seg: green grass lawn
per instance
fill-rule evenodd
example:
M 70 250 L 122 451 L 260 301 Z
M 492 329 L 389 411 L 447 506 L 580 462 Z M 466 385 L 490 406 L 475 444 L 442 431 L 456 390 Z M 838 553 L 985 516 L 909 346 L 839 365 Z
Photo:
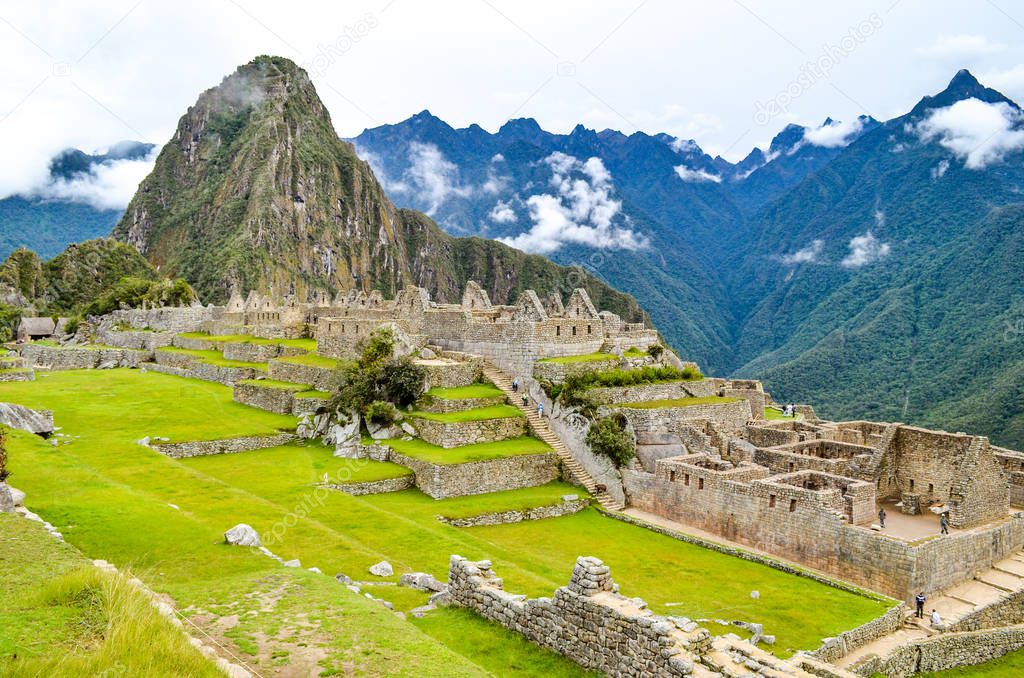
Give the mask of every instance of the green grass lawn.
M 915 678 L 1015 678 L 1024 675 L 1024 650 L 1018 650 L 1002 657 L 979 665 L 962 667 L 939 672 L 931 672 L 915 674 Z
M 402 454 L 435 464 L 456 464 L 480 461 L 506 457 L 547 453 L 552 451 L 551 447 L 539 439 L 527 436 L 492 442 L 474 444 L 451 448 L 443 448 L 419 439 L 406 440 L 392 439 L 381 442 Z
M 444 388 L 434 388 L 429 390 L 426 394 L 427 396 L 444 400 L 469 399 L 498 397 L 504 395 L 503 391 L 492 384 L 486 383 L 478 383 L 460 387 Z
M 0 368 L 0 374 L 28 373 L 34 370 L 31 368 Z
M 641 409 L 655 409 L 675 407 L 683 407 L 699 405 L 718 404 L 725 404 L 735 402 L 740 399 L 736 398 L 715 396 L 706 396 L 704 397 L 691 397 L 672 399 L 665 399 L 635 402 L 633 403 L 617 403 L 613 407 Z
M 311 390 L 309 385 L 271 379 L 251 379 L 249 380 L 241 380 L 236 383 L 252 386 L 257 386 L 272 389 L 297 392 L 303 392 Z
M 275 360 L 279 362 L 333 370 L 338 368 L 341 362 L 336 359 L 311 353 L 302 355 L 277 358 Z
M 330 483 L 349 483 L 366 482 L 407 476 L 413 474 L 410 469 L 388 462 L 379 462 L 367 459 L 353 459 L 333 457 L 333 449 L 318 443 L 295 444 L 240 453 L 234 460 L 231 455 L 212 455 L 185 460 L 188 466 L 214 476 L 229 478 L 232 474 L 240 471 L 239 467 L 244 465 L 244 473 L 255 480 L 262 474 L 272 477 L 281 468 L 294 468 L 299 475 L 292 480 L 311 487 L 323 481 L 325 473 Z
M 267 372 L 267 364 L 241 361 L 225 359 L 221 351 L 211 350 L 186 349 L 170 346 L 159 348 L 156 350 L 166 352 L 190 356 L 202 362 L 220 367 L 239 368 L 249 368 Z
M 589 354 L 549 358 L 545 358 L 538 361 L 539 362 L 562 364 L 568 364 L 594 362 L 609 361 L 619 360 L 617 356 L 613 354 L 597 352 Z
M 649 354 L 648 352 L 635 347 L 631 347 L 625 351 L 623 355 L 628 358 L 642 358 L 648 356 Z
M 433 413 L 418 411 L 410 413 L 409 417 L 421 418 L 444 423 L 456 423 L 494 419 L 524 417 L 525 415 L 516 407 L 509 405 L 499 405 L 456 412 L 444 413 Z
M 40 524 L 13 514 L 0 514 L 0 562 L 2 566 L 0 593 L 0 674 L 11 677 L 104 675 L 104 671 L 120 666 L 120 675 L 172 676 L 181 675 L 215 677 L 223 675 L 187 642 L 186 638 L 151 606 L 148 598 L 128 585 L 124 576 L 99 572 L 78 550 L 51 537 Z
M 312 352 L 317 350 L 316 340 L 311 338 L 277 339 L 271 339 L 259 338 L 247 335 L 211 335 L 201 332 L 190 332 L 177 335 L 183 338 L 204 340 L 219 343 L 246 343 L 258 345 L 279 345 L 302 349 Z
M 28 493 L 28 504 L 89 556 L 132 567 L 151 587 L 172 597 L 201 626 L 270 674 L 275 651 L 298 667 L 311 650 L 317 653 L 308 672 L 348 670 L 357 674 L 475 675 L 506 661 L 509 674 L 536 675 L 581 675 L 553 653 L 512 641 L 504 631 L 471 615 L 455 621 L 446 614 L 429 615 L 413 625 L 339 586 L 330 575 L 340 572 L 366 580 L 368 566 L 387 558 L 397 572 L 424 571 L 444 579 L 451 553 L 491 561 L 511 592 L 546 596 L 567 582 L 577 555 L 595 555 L 610 564 L 624 594 L 646 598 L 658 613 L 757 620 L 778 638 L 776 650 L 816 648 L 822 639 L 866 622 L 885 611 L 885 603 L 688 544 L 605 517 L 592 508 L 574 516 L 491 528 L 458 529 L 439 522 L 436 515 L 461 516 L 555 503 L 562 494 L 582 491 L 556 483 L 539 488 L 436 501 L 415 490 L 359 497 L 316 488 L 324 473 L 336 474 L 357 461 L 336 459 L 320 446 L 289 446 L 268 451 L 174 461 L 134 442 L 146 435 L 165 435 L 175 440 L 220 438 L 271 432 L 290 419 L 231 402 L 231 390 L 218 384 L 135 370 L 50 372 L 35 382 L 0 383 L 0 400 L 56 410 L 56 421 L 72 442 L 56 446 L 18 430 L 9 435 L 10 482 Z M 223 545 L 223 532 L 240 521 L 254 526 L 274 553 L 320 568 L 327 576 L 283 568 L 252 550 Z M 374 594 L 407 605 L 410 594 L 382 585 Z M 0 590 L 7 589 L 12 573 L 0 566 Z M 754 588 L 762 592 L 759 601 L 748 596 Z
M 786 416 L 782 414 L 782 411 L 776 408 L 766 407 L 764 414 L 766 420 L 793 420 L 797 418 L 796 416 Z
M 332 394 L 325 391 L 313 390 L 307 390 L 295 394 L 294 398 L 311 399 L 316 399 L 327 400 L 331 398 Z

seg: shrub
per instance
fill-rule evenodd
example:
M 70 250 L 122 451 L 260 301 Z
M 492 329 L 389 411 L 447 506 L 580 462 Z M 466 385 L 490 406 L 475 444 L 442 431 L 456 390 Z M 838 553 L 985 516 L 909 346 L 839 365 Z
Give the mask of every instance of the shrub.
M 586 442 L 594 453 L 608 457 L 619 467 L 626 465 L 634 458 L 636 450 L 636 442 L 631 433 L 627 430 L 625 417 L 619 413 L 598 419 L 592 423 L 586 437 Z
M 648 348 L 648 354 L 656 360 L 661 356 L 664 351 L 664 347 L 659 344 L 654 344 Z
M 382 401 L 374 401 L 366 407 L 365 415 L 368 421 L 381 426 L 388 426 L 396 420 L 398 413 L 394 405 L 388 402 Z
M 406 357 L 384 365 L 381 371 L 380 385 L 388 401 L 400 407 L 407 407 L 416 401 L 421 392 L 425 377 L 425 372 L 424 368 L 414 363 L 411 359 Z
M 328 408 L 332 410 L 358 411 L 367 415 L 370 405 L 378 401 L 404 407 L 414 403 L 420 394 L 426 371 L 407 357 L 395 359 L 393 334 L 389 328 L 380 328 L 364 341 L 360 347 L 360 358 L 356 361 L 338 366 L 338 389 Z

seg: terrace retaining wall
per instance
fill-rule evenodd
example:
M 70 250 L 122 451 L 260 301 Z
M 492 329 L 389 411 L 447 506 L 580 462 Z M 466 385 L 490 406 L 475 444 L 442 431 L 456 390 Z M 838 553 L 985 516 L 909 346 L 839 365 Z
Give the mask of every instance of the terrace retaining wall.
M 314 390 L 332 391 L 336 382 L 335 371 L 329 368 L 290 363 L 272 359 L 268 364 L 268 374 L 270 378 L 277 380 L 310 385 Z
M 645 401 L 694 397 L 704 397 L 716 395 L 717 389 L 713 381 L 705 379 L 704 380 L 669 382 L 620 387 L 599 387 L 588 389 L 587 395 L 596 402 L 605 404 L 641 402 Z
M 293 414 L 294 406 L 294 391 L 286 389 L 246 383 L 236 383 L 233 388 L 233 400 L 238 403 L 279 414 Z
M 425 412 L 438 413 L 440 414 L 458 412 L 479 408 L 502 405 L 506 403 L 506 398 L 503 394 L 498 396 L 479 398 L 462 398 L 450 399 L 434 397 L 424 400 L 420 409 Z
M 617 358 L 609 358 L 611 359 L 579 362 L 553 362 L 541 360 L 535 363 L 533 369 L 533 377 L 541 381 L 548 381 L 554 383 L 563 383 L 568 377 L 582 374 L 612 370 L 618 368 L 621 361 Z
M 31 366 L 56 370 L 91 369 L 102 367 L 112 368 L 116 367 L 135 368 L 153 359 L 153 352 L 143 350 L 115 348 L 71 347 L 56 347 L 34 344 L 30 344 L 22 347 L 22 355 Z
M 958 667 L 975 665 L 996 659 L 1008 653 L 1024 648 L 1024 626 L 1019 625 L 988 630 L 941 634 L 896 648 L 885 660 L 873 655 L 852 668 L 857 673 L 865 677 L 880 673 L 890 678 L 907 678 L 918 673 L 942 671 Z
M 436 464 L 405 455 L 389 449 L 385 460 L 414 470 L 416 486 L 427 495 L 437 499 L 479 494 L 543 485 L 559 477 L 558 459 L 556 453 L 521 455 L 474 462 L 450 464 Z
M 527 431 L 527 419 L 521 415 L 508 417 L 460 422 L 440 422 L 419 417 L 410 417 L 417 432 L 426 442 L 446 448 L 450 448 L 477 443 L 494 442 L 525 435 Z
M 324 487 L 351 495 L 358 496 L 396 492 L 409 489 L 415 486 L 415 476 L 411 474 L 406 476 L 365 482 L 327 484 Z
M 153 443 L 151 448 L 169 457 L 177 459 L 220 454 L 228 454 L 276 447 L 288 444 L 295 440 L 296 436 L 291 433 L 279 433 L 266 436 L 250 436 L 204 441 L 194 441 L 163 443 Z
M 536 507 L 529 509 L 486 513 L 475 516 L 462 518 L 451 518 L 443 516 L 438 516 L 438 521 L 459 528 L 519 523 L 525 521 L 538 520 L 575 514 L 587 507 L 590 503 L 589 499 L 577 499 L 575 500 L 565 500 L 558 504 Z

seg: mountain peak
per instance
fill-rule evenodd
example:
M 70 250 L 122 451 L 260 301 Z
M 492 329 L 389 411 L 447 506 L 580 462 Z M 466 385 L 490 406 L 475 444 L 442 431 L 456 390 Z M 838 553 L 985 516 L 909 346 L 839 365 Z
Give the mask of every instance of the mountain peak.
M 983 87 L 977 79 L 969 70 L 965 68 L 958 71 L 951 80 L 947 88 L 972 88 Z
M 945 89 L 933 96 L 924 96 L 908 115 L 912 117 L 920 116 L 930 109 L 948 107 L 959 101 L 974 98 L 989 103 L 1004 102 L 1016 107 L 1015 103 L 996 90 L 987 87 L 978 81 L 976 77 L 967 69 L 961 69 L 952 78 Z

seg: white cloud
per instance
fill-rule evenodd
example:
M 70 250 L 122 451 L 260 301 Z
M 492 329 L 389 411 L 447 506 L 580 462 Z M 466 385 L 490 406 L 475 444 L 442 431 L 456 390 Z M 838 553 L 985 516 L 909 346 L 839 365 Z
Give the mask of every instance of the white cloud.
M 691 139 L 684 139 L 676 137 L 670 144 L 670 146 L 676 153 L 699 153 L 701 150 L 697 143 Z
M 960 58 L 990 54 L 1007 49 L 1005 44 L 992 42 L 982 35 L 959 34 L 938 36 L 930 45 L 916 50 L 921 56 L 944 58 Z
M 858 268 L 883 258 L 890 254 L 891 246 L 875 237 L 869 229 L 865 234 L 852 238 L 849 243 L 850 253 L 842 260 L 841 265 L 846 268 Z
M 72 179 L 51 179 L 27 192 L 30 197 L 36 198 L 58 200 L 88 204 L 97 209 L 125 209 L 137 190 L 139 183 L 151 172 L 160 149 L 155 147 L 145 158 L 130 160 L 113 160 L 93 165 L 87 173 L 76 174 Z
M 824 247 L 824 241 L 819 239 L 815 239 L 809 245 L 790 254 L 781 256 L 781 261 L 787 265 L 794 265 L 802 263 L 812 263 L 817 261 Z
M 509 202 L 502 201 L 498 201 L 489 213 L 489 219 L 497 223 L 509 223 L 517 221 L 516 215 Z
M 678 177 L 685 182 L 707 182 L 720 183 L 722 180 L 721 176 L 699 169 L 693 169 L 689 168 L 684 165 L 678 165 L 673 168 Z
M 402 182 L 391 182 L 386 186 L 392 191 L 403 193 L 414 193 L 426 206 L 425 213 L 433 217 L 441 205 L 451 197 L 469 197 L 473 191 L 472 187 L 461 183 L 457 166 L 445 158 L 436 145 L 413 142 L 409 145 L 411 165 L 404 173 Z
M 938 165 L 930 170 L 930 175 L 933 180 L 943 177 L 947 171 L 950 165 L 950 161 L 944 159 L 938 163 Z
M 616 226 L 614 222 L 621 212 L 621 202 L 612 198 L 613 187 L 610 174 L 599 158 L 593 157 L 584 162 L 572 156 L 555 151 L 543 161 L 552 171 L 551 185 L 555 190 L 555 194 L 540 194 L 531 196 L 525 201 L 533 224 L 530 230 L 515 237 L 499 239 L 504 243 L 524 251 L 545 254 L 553 252 L 570 243 L 583 244 L 602 249 L 641 249 L 648 245 L 647 239 L 628 228 Z
M 990 72 L 983 75 L 979 79 L 991 87 L 1001 92 L 1016 101 L 1021 101 L 1024 97 L 1024 64 L 1019 64 L 1005 70 Z
M 913 129 L 921 140 L 927 142 L 937 139 L 941 145 L 963 160 L 966 167 L 973 169 L 981 169 L 991 164 L 999 162 L 1009 153 L 1024 148 L 1024 131 L 1020 127 L 1024 121 L 1021 111 L 1004 102 L 987 103 L 974 98 L 959 101 L 948 107 L 933 110 L 926 119 L 917 124 Z
M 855 118 L 849 121 L 836 121 L 813 128 L 805 128 L 803 140 L 814 145 L 829 148 L 837 148 L 846 146 L 863 130 L 863 121 L 859 118 Z
M 501 162 L 505 160 L 505 157 L 500 153 L 496 153 L 498 154 L 493 155 L 491 159 L 491 162 Z

